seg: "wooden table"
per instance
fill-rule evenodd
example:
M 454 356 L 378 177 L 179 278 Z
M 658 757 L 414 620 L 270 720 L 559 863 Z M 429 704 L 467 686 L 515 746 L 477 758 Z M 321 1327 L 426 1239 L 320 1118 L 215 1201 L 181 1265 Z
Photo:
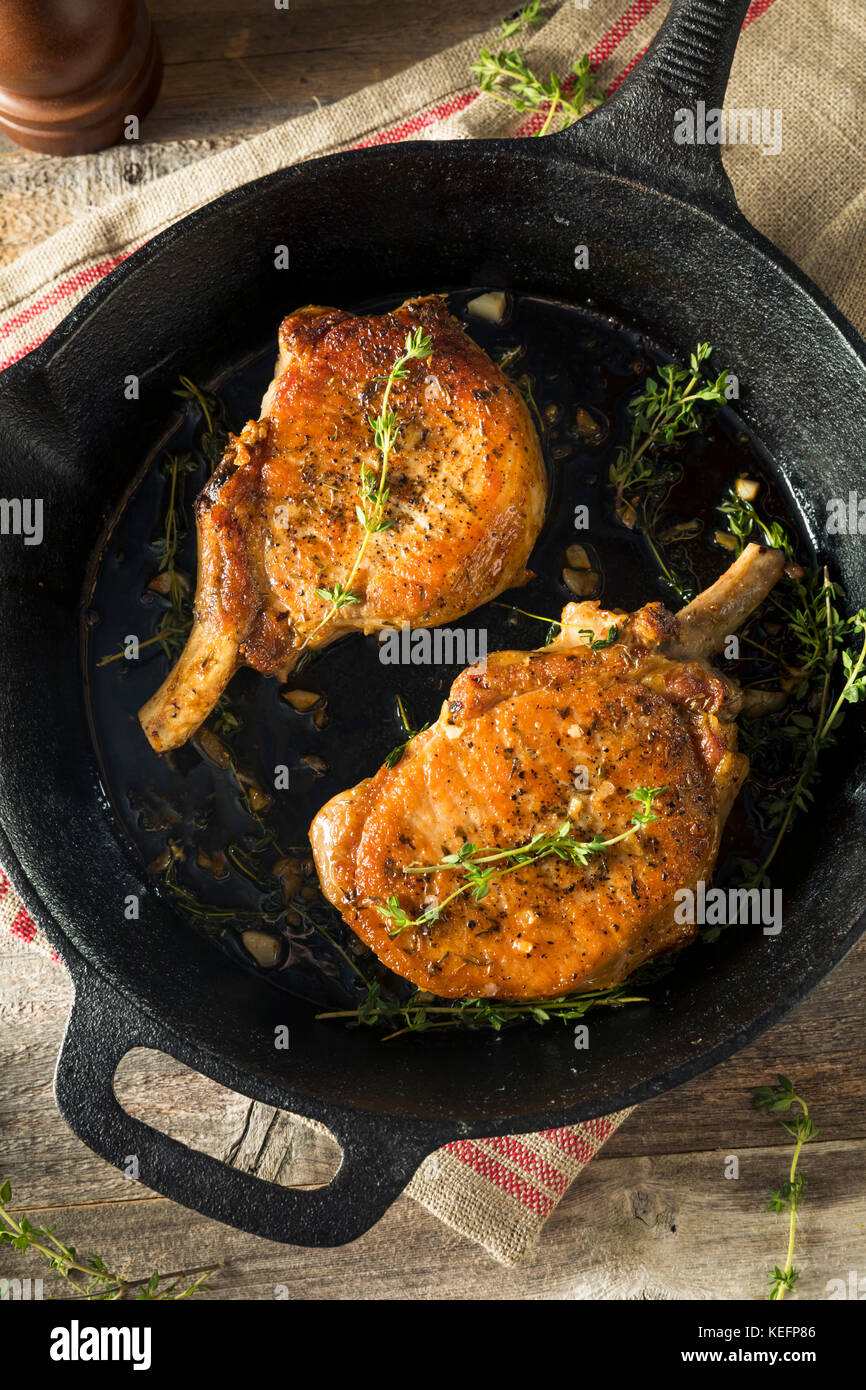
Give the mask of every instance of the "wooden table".
M 866 941 L 795 1011 L 758 1042 L 695 1082 L 641 1106 L 577 1181 L 548 1224 L 536 1253 L 517 1270 L 507 1270 L 402 1197 L 373 1231 L 344 1249 L 317 1252 L 281 1246 L 230 1230 L 130 1183 L 79 1143 L 62 1123 L 51 1097 L 51 1076 L 72 991 L 63 970 L 10 939 L 0 945 L 0 1177 L 11 1178 L 16 1200 L 74 1245 L 99 1252 L 113 1270 L 127 1276 L 221 1262 L 210 1297 L 270 1299 L 285 1284 L 294 1298 L 657 1299 L 763 1297 L 766 1272 L 784 1256 L 784 1220 L 764 1210 L 767 1192 L 786 1176 L 788 1144 L 778 1124 L 752 1111 L 749 1089 L 789 1073 L 810 1103 L 821 1134 L 803 1159 L 807 1185 L 797 1250 L 800 1298 L 826 1298 L 828 1280 L 866 1273 L 866 1121 L 863 1110 L 864 1021 L 866 1017 Z M 167 59 L 164 89 L 137 146 L 64 161 L 28 154 L 0 138 L 0 256 L 8 261 L 87 208 L 297 113 L 349 94 L 487 26 L 507 5 L 507 0 L 443 0 L 401 9 L 371 0 L 293 0 L 287 13 L 253 0 L 150 0 Z M 330 1147 L 286 1119 L 278 1120 L 156 1054 L 137 1052 L 126 1058 L 119 1073 L 118 1094 L 134 1113 L 200 1148 L 282 1182 L 312 1185 L 334 1170 Z M 39 1273 L 38 1262 L 3 1251 L 0 1277 Z M 739 1157 L 739 1178 L 725 1178 L 730 1155 Z

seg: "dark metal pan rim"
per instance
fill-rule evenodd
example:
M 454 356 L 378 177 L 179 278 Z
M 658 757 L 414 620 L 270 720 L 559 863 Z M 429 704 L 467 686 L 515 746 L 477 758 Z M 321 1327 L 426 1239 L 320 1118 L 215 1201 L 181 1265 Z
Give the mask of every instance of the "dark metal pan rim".
M 697 205 L 686 197 L 580 161 L 571 147 L 575 133 L 570 130 L 544 137 L 544 145 L 556 145 L 562 167 L 572 177 L 582 174 L 594 181 L 640 189 L 654 199 L 681 207 L 689 216 L 707 221 L 717 232 L 740 241 L 745 249 L 768 253 L 779 276 L 809 304 L 843 340 L 858 366 L 866 366 L 866 340 L 820 287 L 736 210 Z M 200 225 L 218 219 L 223 213 L 261 189 L 284 184 L 290 193 L 292 181 L 306 177 L 310 165 L 300 164 L 275 171 L 230 190 L 218 198 L 194 210 L 141 245 L 88 292 L 42 343 L 2 373 L 2 385 L 17 386 L 18 380 L 47 367 L 55 354 L 69 343 L 82 324 L 129 278 L 149 268 L 151 261 L 170 251 L 176 238 Z M 505 157 L 506 151 L 510 165 L 516 157 L 549 164 L 548 154 L 537 147 L 542 143 L 504 138 L 461 142 L 435 141 L 416 142 L 414 153 L 423 158 L 464 159 L 470 168 L 477 156 Z M 374 182 L 381 176 L 372 166 L 376 159 L 386 162 L 402 147 L 381 146 L 340 152 L 315 160 L 317 171 L 337 170 L 354 162 L 368 170 Z M 532 286 L 501 286 L 491 283 L 490 288 L 506 288 L 531 294 Z

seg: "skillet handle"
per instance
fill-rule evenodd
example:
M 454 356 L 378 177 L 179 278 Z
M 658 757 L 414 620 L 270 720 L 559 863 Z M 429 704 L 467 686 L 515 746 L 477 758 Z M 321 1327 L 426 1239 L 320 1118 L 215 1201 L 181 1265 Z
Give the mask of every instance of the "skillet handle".
M 318 1248 L 339 1245 L 355 1240 L 377 1222 L 396 1199 L 434 1143 L 389 1134 L 375 1118 L 359 1112 L 327 1114 L 324 1119 L 343 1151 L 339 1170 L 327 1186 L 313 1190 L 295 1190 L 261 1179 L 187 1146 L 127 1114 L 115 1096 L 113 1080 L 117 1066 L 128 1051 L 139 1046 L 158 1049 L 208 1075 L 207 1055 L 192 1056 L 178 1037 L 140 1011 L 82 963 L 73 970 L 76 992 L 55 1073 L 55 1096 L 62 1115 L 77 1136 L 104 1159 L 125 1171 L 132 1155 L 138 1163 L 137 1180 L 170 1199 L 231 1226 L 274 1241 Z M 218 1081 L 248 1095 L 242 1072 L 228 1078 L 225 1062 L 220 1058 Z M 304 1114 L 304 1099 L 299 1097 L 292 1113 Z
M 750 0 L 671 0 L 670 10 L 644 57 L 602 107 L 553 139 L 571 143 L 576 154 L 601 167 L 727 214 L 738 211 L 735 196 L 722 162 L 719 144 L 677 142 L 675 132 L 686 134 L 683 111 L 693 112 L 697 124 L 698 103 L 703 102 L 705 111 L 722 107 L 734 53 Z

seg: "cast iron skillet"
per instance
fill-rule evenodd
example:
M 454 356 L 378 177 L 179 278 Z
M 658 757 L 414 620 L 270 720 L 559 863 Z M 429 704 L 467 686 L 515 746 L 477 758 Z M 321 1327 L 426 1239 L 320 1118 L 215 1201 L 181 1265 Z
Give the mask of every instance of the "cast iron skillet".
M 742 219 L 715 147 L 674 144 L 674 111 L 699 100 L 720 106 L 746 0 L 676 0 L 654 46 L 608 105 L 567 133 L 542 140 L 413 144 L 347 153 L 285 170 L 228 194 L 151 241 L 90 295 L 49 339 L 0 381 L 2 495 L 44 498 L 46 536 L 40 548 L 8 536 L 0 541 L 2 686 L 0 694 L 0 858 L 71 971 L 77 993 L 57 1069 L 59 1107 L 77 1135 L 114 1164 L 136 1153 L 142 1182 L 178 1201 L 252 1232 L 289 1243 L 331 1245 L 353 1240 L 381 1216 L 427 1153 L 446 1140 L 564 1125 L 633 1103 L 680 1083 L 739 1049 L 800 999 L 858 938 L 866 856 L 866 763 L 861 734 L 846 731 L 845 773 L 834 779 L 796 852 L 782 936 L 728 932 L 715 949 L 688 952 L 651 1008 L 593 1016 L 591 1051 L 576 1053 L 569 1030 L 521 1028 L 502 1035 L 423 1035 L 384 1047 L 373 1035 L 314 1023 L 310 1007 L 236 967 L 180 922 L 149 884 L 107 811 L 87 724 L 80 649 L 79 606 L 89 558 L 108 516 L 165 425 L 166 399 L 180 371 L 211 381 L 250 344 L 264 342 L 283 310 L 308 301 L 347 304 L 378 295 L 481 283 L 607 306 L 679 354 L 706 337 L 744 385 L 741 412 L 780 467 L 814 540 L 825 500 L 859 485 L 866 424 L 866 346 L 824 296 Z M 293 1192 L 223 1166 L 126 1116 L 113 1095 L 116 1063 L 134 1045 L 157 1047 L 251 1098 L 325 1122 L 344 1149 L 333 1183 L 314 1192 Z M 857 607 L 866 599 L 857 538 L 840 536 L 819 545 Z M 142 921 L 120 923 L 116 903 L 128 891 L 141 895 Z M 291 281 L 274 269 L 274 246 L 291 246 Z M 129 372 L 140 377 L 140 400 L 127 402 L 122 385 Z M 590 246 L 590 270 L 574 270 L 574 245 Z M 291 1049 L 274 1050 L 274 1028 L 290 1027 Z

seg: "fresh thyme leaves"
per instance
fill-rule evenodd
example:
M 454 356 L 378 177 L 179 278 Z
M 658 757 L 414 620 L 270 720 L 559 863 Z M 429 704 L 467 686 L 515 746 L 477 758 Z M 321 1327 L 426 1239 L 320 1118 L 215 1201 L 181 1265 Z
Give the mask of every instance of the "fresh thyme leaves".
M 528 611 L 516 606 L 495 602 L 494 606 L 505 608 L 512 612 L 531 619 L 549 624 L 543 645 L 548 645 L 552 642 L 563 625 L 560 620 L 551 619 Z M 578 629 L 578 634 L 592 651 L 600 651 L 612 645 L 619 637 L 621 630 L 619 626 L 613 624 L 605 637 L 599 639 L 591 629 Z
M 779 1213 L 787 1212 L 789 1216 L 789 1238 L 784 1269 L 775 1266 L 769 1278 L 769 1301 L 782 1301 L 786 1292 L 793 1291 L 799 1274 L 793 1265 L 797 1215 L 802 1203 L 804 1177 L 798 1170 L 798 1164 L 803 1146 L 815 1138 L 819 1132 L 811 1120 L 806 1102 L 796 1093 L 792 1082 L 782 1074 L 777 1074 L 778 1085 L 753 1088 L 753 1102 L 756 1108 L 766 1114 L 778 1114 L 791 1111 L 798 1107 L 800 1113 L 794 1113 L 790 1120 L 778 1120 L 785 1132 L 795 1141 L 788 1177 L 779 1190 L 772 1192 L 766 1209 Z
M 220 397 L 197 386 L 187 377 L 181 375 L 179 379 L 180 387 L 172 394 L 197 406 L 205 427 L 199 436 L 198 447 L 211 475 L 220 462 L 229 439 L 229 434 L 225 406 Z
M 207 1281 L 221 1266 L 215 1265 L 182 1270 L 161 1274 L 156 1271 L 146 1278 L 128 1280 L 110 1272 L 103 1260 L 97 1255 L 80 1256 L 73 1246 L 62 1243 L 55 1235 L 56 1227 L 34 1226 L 25 1214 L 14 1213 L 8 1209 L 12 1199 L 11 1185 L 7 1180 L 0 1188 L 0 1245 L 7 1244 L 22 1253 L 32 1249 L 41 1255 L 51 1270 L 87 1301 L 117 1301 L 130 1294 L 138 1301 L 176 1301 L 210 1289 Z
M 604 101 L 604 96 L 590 67 L 588 55 L 584 55 L 575 63 L 567 81 L 563 84 L 552 72 L 548 84 L 531 71 L 519 49 L 502 50 L 497 52 L 484 48 L 470 69 L 478 80 L 480 89 L 519 114 L 546 113 L 544 122 L 537 135 L 546 135 L 557 117 L 559 130 L 567 128 Z M 517 18 L 502 21 L 502 39 L 511 39 L 527 30 L 541 19 L 540 4 L 535 0 L 522 8 Z
M 597 652 L 611 646 L 618 638 L 620 634 L 620 628 L 613 624 L 609 629 L 607 635 L 603 638 L 596 637 L 592 630 L 584 629 L 578 629 L 578 635 L 584 639 L 585 643 L 592 651 Z
M 528 4 L 524 5 L 516 15 L 510 18 L 506 18 L 501 21 L 502 38 L 508 38 L 514 37 L 528 29 L 533 25 L 541 22 L 541 0 L 531 0 Z
M 180 387 L 174 394 L 193 403 L 199 409 L 204 427 L 197 440 L 194 451 L 176 454 L 166 453 L 159 461 L 158 467 L 167 481 L 167 495 L 161 533 L 152 544 L 158 560 L 157 573 L 149 587 L 169 601 L 160 618 L 156 634 L 138 644 L 138 653 L 159 643 L 169 661 L 175 663 L 185 645 L 193 622 L 192 599 L 189 581 L 177 568 L 178 556 L 187 532 L 185 500 L 187 477 L 200 470 L 202 463 L 210 474 L 219 463 L 228 440 L 225 405 L 219 397 L 198 387 L 186 377 L 180 376 Z M 221 734 L 230 734 L 240 727 L 239 720 L 231 708 L 229 695 L 223 693 L 217 703 L 208 722 Z M 127 655 L 124 645 L 120 650 L 102 657 L 97 664 L 102 668 Z
M 436 922 L 450 903 L 470 891 L 475 902 L 481 901 L 487 896 L 493 883 L 507 875 L 550 856 L 584 867 L 592 855 L 603 852 L 633 835 L 641 828 L 657 819 L 653 803 L 667 788 L 639 788 L 629 795 L 639 806 L 626 830 L 608 840 L 597 835 L 587 841 L 576 840 L 571 834 L 571 821 L 565 820 L 555 832 L 537 834 L 522 845 L 504 849 L 480 848 L 472 842 L 464 842 L 459 851 L 445 856 L 439 863 L 432 865 L 409 865 L 403 872 L 410 875 L 427 875 L 452 870 L 460 873 L 465 880 L 440 902 L 431 904 L 415 919 L 402 908 L 396 895 L 389 896 L 386 906 L 374 904 L 378 914 L 391 923 L 388 935 L 395 937 L 404 931 Z
M 184 646 L 192 624 L 192 615 L 188 583 L 176 568 L 178 553 L 186 531 L 183 508 L 186 475 L 196 470 L 197 462 L 189 453 L 164 455 L 159 466 L 169 485 L 161 535 L 154 542 L 153 548 L 158 558 L 158 576 L 165 577 L 158 590 L 169 602 L 161 617 L 156 635 L 139 644 L 138 651 L 159 643 L 169 660 L 175 660 Z M 123 657 L 126 653 L 122 650 L 102 657 L 98 665 L 105 666 Z
M 767 809 L 771 824 L 778 827 L 775 839 L 757 873 L 762 881 L 796 815 L 807 809 L 814 796 L 813 788 L 818 778 L 818 762 L 821 755 L 837 742 L 837 731 L 844 714 L 844 705 L 866 699 L 866 609 L 861 609 L 849 619 L 840 619 L 828 598 L 833 586 L 826 585 L 828 647 L 833 653 L 828 659 L 817 714 L 813 716 L 805 713 L 793 716 L 792 730 L 796 741 L 805 743 L 805 751 L 797 777 L 782 797 L 770 803 Z M 838 695 L 831 703 L 830 690 L 834 666 L 841 653 L 843 683 Z M 859 637 L 861 647 L 853 652 L 841 645 L 850 637 Z
M 644 490 L 654 484 L 657 471 L 645 456 L 651 447 L 661 445 L 669 446 L 702 428 L 706 418 L 705 404 L 724 404 L 727 373 L 723 371 L 712 383 L 702 378 L 702 364 L 711 356 L 712 346 L 706 343 L 698 343 L 687 368 L 671 364 L 659 366 L 657 376 L 648 378 L 644 392 L 633 398 L 629 405 L 634 418 L 630 443 L 620 448 L 610 477 L 616 485 L 618 502 L 626 501 L 634 490 Z
M 385 759 L 385 766 L 392 769 L 400 762 L 409 744 L 417 735 L 430 727 L 430 721 L 418 728 L 414 728 L 407 713 L 401 696 L 397 694 L 396 700 L 398 716 L 403 729 L 407 736 L 404 741 L 391 750 Z
M 340 1019 L 352 1026 L 380 1027 L 389 1024 L 395 1029 L 382 1038 L 383 1043 L 410 1032 L 428 1031 L 434 1028 L 488 1028 L 499 1031 L 513 1024 L 529 1020 L 543 1025 L 555 1019 L 564 1023 L 579 1020 L 591 1009 L 600 1005 L 617 1006 L 647 1002 L 644 996 L 627 994 L 623 984 L 608 989 L 539 1000 L 513 1002 L 484 999 L 471 999 L 447 1002 L 420 991 L 404 1002 L 387 998 L 375 982 L 369 988 L 363 1003 L 357 1009 L 333 1011 L 316 1015 L 319 1020 Z
M 835 743 L 846 705 L 866 700 L 866 608 L 845 619 L 835 606 L 839 591 L 826 571 L 803 570 L 797 565 L 780 581 L 767 600 L 771 610 L 783 620 L 794 651 L 790 657 L 781 646 L 777 672 L 797 703 L 782 723 L 761 719 L 745 729 L 748 750 L 752 755 L 763 742 L 784 739 L 797 771 L 777 795 L 762 806 L 769 828 L 777 833 L 762 862 L 743 865 L 751 887 L 766 883 L 767 872 L 797 814 L 806 810 L 813 798 L 820 756 Z M 789 562 L 794 560 L 793 544 L 782 524 L 763 520 L 751 501 L 745 501 L 732 491 L 720 508 L 727 520 L 739 554 L 755 533 L 766 543 L 782 550 Z M 834 677 L 841 666 L 842 683 L 835 700 L 832 694 Z
M 159 558 L 158 573 L 167 575 L 169 605 L 160 620 L 157 636 L 169 661 L 176 660 L 186 641 L 192 624 L 192 611 L 188 585 L 174 566 L 185 532 L 183 509 L 185 475 L 195 470 L 197 465 L 191 454 L 178 455 L 167 455 L 160 465 L 168 480 L 169 492 L 165 513 L 163 534 L 155 543 L 154 548 Z
M 380 458 L 376 468 L 362 463 L 358 491 L 361 500 L 356 507 L 356 516 L 364 532 L 360 547 L 345 582 L 315 589 L 316 594 L 330 606 L 322 619 L 302 644 L 307 647 L 316 635 L 341 608 L 361 602 L 360 597 L 351 588 L 367 549 L 371 537 L 389 528 L 394 523 L 384 518 L 390 490 L 387 485 L 390 457 L 400 431 L 400 423 L 395 411 L 390 407 L 390 394 L 395 383 L 407 379 L 409 361 L 427 359 L 433 351 L 432 338 L 419 327 L 407 333 L 403 352 L 396 359 L 386 377 L 376 379 L 384 381 L 385 387 L 378 415 L 367 417 Z
M 725 501 L 717 508 L 727 519 L 728 529 L 736 543 L 736 555 L 741 554 L 746 545 L 757 532 L 762 543 L 783 552 L 789 561 L 794 561 L 793 547 L 787 532 L 780 522 L 767 522 L 760 516 L 752 502 L 741 498 L 735 489 L 731 488 Z
M 633 420 L 629 443 L 619 448 L 610 470 L 610 482 L 615 486 L 615 510 L 624 524 L 643 533 L 667 582 L 685 602 L 694 597 L 694 590 L 689 581 L 671 566 L 657 533 L 657 524 L 662 507 L 673 484 L 681 475 L 681 465 L 664 452 L 684 438 L 701 430 L 706 423 L 710 412 L 725 402 L 728 374 L 724 370 L 713 380 L 705 379 L 702 368 L 712 352 L 711 344 L 698 343 L 687 368 L 671 364 L 659 367 L 656 375 L 648 378 L 643 392 L 632 399 L 630 404 Z

